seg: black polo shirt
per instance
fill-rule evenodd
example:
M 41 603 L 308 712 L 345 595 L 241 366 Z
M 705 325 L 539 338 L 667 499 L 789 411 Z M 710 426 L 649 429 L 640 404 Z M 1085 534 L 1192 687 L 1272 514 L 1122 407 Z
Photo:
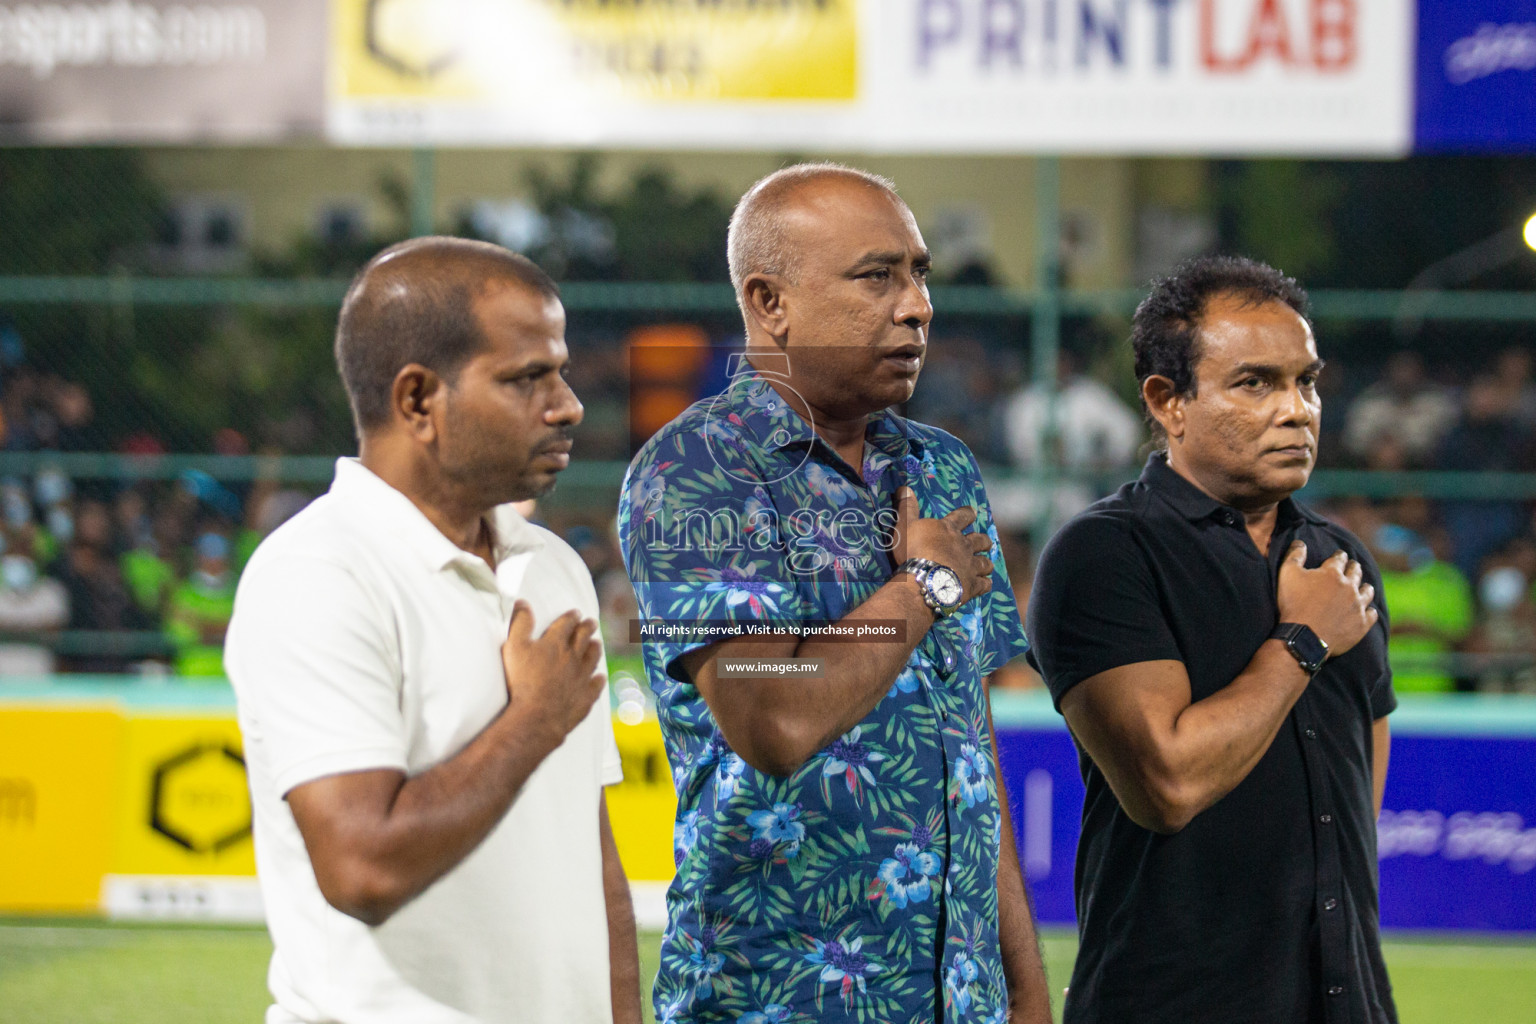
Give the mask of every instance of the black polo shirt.
M 1396 1022 L 1396 1014 L 1379 946 L 1376 838 L 1372 780 L 1372 723 L 1396 708 L 1386 653 L 1387 620 L 1377 567 L 1358 538 L 1291 500 L 1282 501 L 1268 556 L 1257 551 L 1240 513 L 1213 500 L 1169 468 L 1161 451 L 1150 458 L 1141 477 L 1067 523 L 1043 551 L 1028 609 L 1029 660 L 1040 670 L 1056 702 L 1077 682 L 1121 665 L 1158 660 L 1183 661 L 1196 702 L 1227 686 L 1246 667 L 1277 622 L 1276 585 L 1279 563 L 1295 538 L 1307 543 L 1309 568 L 1342 548 L 1362 563 L 1366 580 L 1376 586 L 1380 622 L 1354 649 L 1329 661 L 1309 684 L 1259 763 L 1235 789 L 1172 836 L 1145 831 L 1123 812 L 1104 776 L 1078 745 L 1086 793 L 1075 880 L 1080 947 L 1064 1015 L 1067 1024 L 1267 1024 Z

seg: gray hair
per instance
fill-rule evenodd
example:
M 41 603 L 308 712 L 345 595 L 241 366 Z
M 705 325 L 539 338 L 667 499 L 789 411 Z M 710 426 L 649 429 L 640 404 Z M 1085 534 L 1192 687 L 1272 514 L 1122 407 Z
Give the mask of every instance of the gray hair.
M 748 189 L 736 206 L 729 224 L 727 245 L 729 273 L 744 318 L 749 317 L 743 288 L 746 278 L 754 274 L 783 275 L 793 280 L 796 269 L 787 239 L 782 215 L 794 193 L 807 184 L 830 178 L 842 179 L 880 190 L 899 200 L 894 182 L 880 175 L 834 162 L 816 162 L 792 165 L 765 176 Z

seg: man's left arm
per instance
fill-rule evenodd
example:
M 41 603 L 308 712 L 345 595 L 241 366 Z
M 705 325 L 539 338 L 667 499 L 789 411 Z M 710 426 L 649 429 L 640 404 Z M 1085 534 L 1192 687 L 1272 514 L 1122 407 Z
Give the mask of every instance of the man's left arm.
M 609 940 L 610 984 L 614 1024 L 639 1024 L 642 1020 L 636 924 L 628 881 L 618 854 L 607 811 L 605 794 L 600 794 L 599 806 L 603 877 Z
M 1382 811 L 1390 754 L 1390 739 L 1389 720 L 1385 715 L 1373 721 L 1373 742 L 1372 775 L 1375 814 L 1378 819 Z
M 1000 953 L 1009 991 L 1009 1019 L 1012 1024 L 1049 1024 L 1052 1020 L 1048 987 L 1040 944 L 1013 834 L 1009 801 L 1002 773 L 991 709 L 990 690 L 992 680 L 990 676 L 984 681 L 988 690 L 987 715 L 1000 808 L 1001 838 L 997 873 Z

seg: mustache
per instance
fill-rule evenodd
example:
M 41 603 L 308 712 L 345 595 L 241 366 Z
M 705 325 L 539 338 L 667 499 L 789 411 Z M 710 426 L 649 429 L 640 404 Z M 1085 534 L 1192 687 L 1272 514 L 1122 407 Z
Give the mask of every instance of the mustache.
M 572 436 L 570 430 L 566 428 L 560 428 L 548 437 L 534 449 L 534 454 L 540 454 L 570 446 L 572 442 Z

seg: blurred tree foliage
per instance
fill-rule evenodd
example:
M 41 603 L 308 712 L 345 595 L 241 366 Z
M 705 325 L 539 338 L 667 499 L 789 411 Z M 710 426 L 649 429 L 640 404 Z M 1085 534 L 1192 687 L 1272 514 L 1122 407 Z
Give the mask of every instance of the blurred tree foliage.
M 108 449 L 137 433 L 152 436 L 172 452 L 211 451 L 217 431 L 232 426 L 254 447 L 275 447 L 291 453 L 351 451 L 354 443 L 345 397 L 336 377 L 331 349 L 336 310 L 329 308 L 280 309 L 191 306 L 136 305 L 126 302 L 97 305 L 17 304 L 0 312 L 22 339 L 24 364 L 85 386 L 95 410 L 94 435 Z M 75 147 L 69 149 L 0 149 L 0 223 L 26 226 L 6 233 L 7 244 L 0 248 L 0 274 L 102 276 L 175 273 L 162 256 L 169 218 L 167 198 L 146 172 L 137 150 Z M 408 189 L 396 180 L 377 185 L 389 205 L 403 212 L 386 236 L 329 245 L 309 236 L 295 239 L 281 254 L 256 255 L 248 269 L 258 275 L 284 278 L 346 276 L 381 246 L 405 234 Z
M 1331 267 L 1337 246 L 1332 224 L 1333 212 L 1345 189 L 1336 168 L 1290 160 L 1257 160 L 1223 164 L 1215 176 L 1223 239 L 1229 242 L 1229 248 L 1271 264 L 1306 282 Z
M 244 307 L 226 323 L 204 357 L 210 367 L 223 367 L 232 402 L 255 413 L 247 418 L 249 435 L 256 444 L 290 453 L 351 453 L 356 445 L 348 402 L 335 367 L 333 348 L 338 309 L 330 307 Z M 373 184 L 388 214 L 370 235 L 327 239 L 308 233 L 295 236 L 281 252 L 255 254 L 252 270 L 257 276 L 278 279 L 351 277 L 378 251 L 409 236 L 411 196 L 408 182 L 387 174 Z
M 1397 161 L 1328 161 L 1272 160 L 1224 161 L 1216 165 L 1213 179 L 1222 249 L 1258 257 L 1301 279 L 1310 288 L 1403 288 L 1427 266 L 1507 228 L 1519 225 L 1536 210 L 1536 162 L 1492 156 L 1421 156 Z M 1522 289 L 1536 288 L 1536 257 L 1513 250 L 1510 262 L 1455 287 Z
M 5 245 L 0 247 L 0 272 L 8 274 L 102 274 L 110 271 L 128 249 L 153 240 L 163 218 L 164 196 L 143 172 L 135 150 L 100 148 L 0 148 L 0 223 L 8 226 Z
M 176 450 L 203 450 L 208 445 L 218 417 L 200 417 L 188 395 L 213 388 L 193 386 L 179 370 L 208 340 L 214 315 L 202 308 L 135 308 L 127 302 L 102 305 L 18 304 L 4 311 L 22 340 L 22 352 L 10 354 L 0 375 L 20 364 L 82 384 L 90 395 L 95 412 L 91 433 L 107 445 L 146 428 Z M 0 148 L 0 223 L 8 226 L 0 249 L 0 274 L 111 276 L 134 271 L 163 229 L 166 213 L 165 195 L 146 173 L 136 150 L 111 148 Z
M 686 190 L 668 168 L 644 167 L 611 195 L 598 191 L 599 157 L 591 153 L 575 155 L 564 174 L 537 167 L 526 177 L 527 194 L 542 223 L 523 252 L 561 280 L 707 282 L 729 280 L 724 244 L 733 203 L 711 189 Z M 465 222 L 465 233 L 475 233 Z

